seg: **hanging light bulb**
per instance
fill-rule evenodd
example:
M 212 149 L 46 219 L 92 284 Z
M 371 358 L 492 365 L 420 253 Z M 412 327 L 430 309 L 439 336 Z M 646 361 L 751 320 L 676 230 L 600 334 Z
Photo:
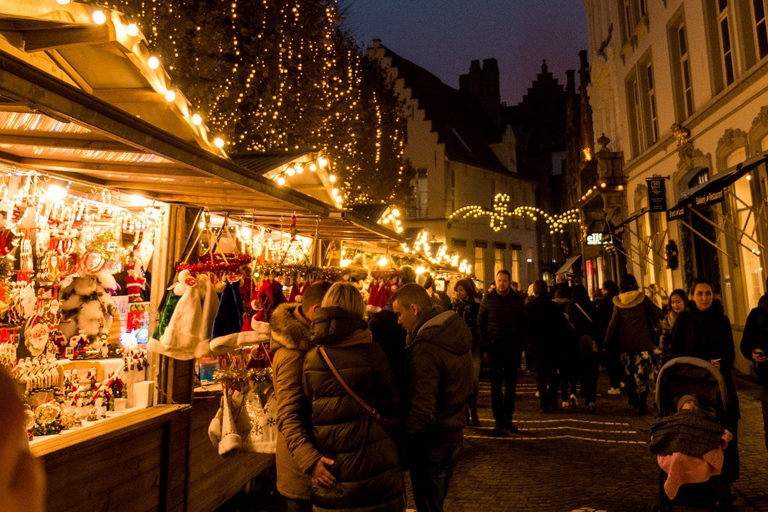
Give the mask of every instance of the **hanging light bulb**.
M 129 36 L 136 37 L 139 35 L 139 29 L 137 24 L 133 23 L 132 23 L 127 26 L 126 30 Z
M 202 122 L 202 117 L 198 114 L 197 113 L 192 116 L 192 121 L 194 125 L 200 125 Z
M 216 147 L 220 149 L 224 147 L 225 143 L 225 141 L 220 137 L 216 137 L 214 140 L 214 144 Z
M 286 174 L 289 176 L 293 176 L 295 173 L 295 169 L 292 167 L 288 167 L 286 171 Z
M 277 181 L 278 185 L 283 186 L 286 182 L 285 178 L 281 176 L 277 179 Z
M 147 64 L 150 69 L 158 69 L 160 65 L 160 63 L 159 59 L 155 56 L 152 56 L 148 59 Z
M 176 95 L 175 91 L 171 90 L 168 90 L 165 94 L 165 100 L 170 103 L 171 102 L 172 102 L 176 99 Z
M 331 175 L 329 176 L 329 180 L 331 183 L 335 183 L 337 178 L 336 177 L 335 175 Z
M 387 265 L 388 264 L 388 260 L 386 256 L 382 256 L 378 261 L 378 265 L 381 267 L 383 267 Z
M 69 0 L 57 0 L 57 3 L 60 5 L 66 5 L 71 1 Z
M 103 10 L 97 10 L 92 13 L 92 18 L 95 23 L 100 25 L 106 23 L 107 19 L 107 17 Z
M 321 168 L 323 168 L 327 166 L 328 162 L 325 158 L 321 157 L 318 160 L 318 162 Z

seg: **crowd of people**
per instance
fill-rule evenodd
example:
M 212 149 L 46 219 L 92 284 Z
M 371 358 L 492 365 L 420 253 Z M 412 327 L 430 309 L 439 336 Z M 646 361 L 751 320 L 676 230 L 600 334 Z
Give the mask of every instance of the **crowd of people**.
M 543 279 L 534 282 L 525 295 L 506 270 L 497 271 L 493 285 L 482 295 L 470 278 L 453 283 L 453 300 L 435 290 L 434 282 L 406 269 L 389 303 L 381 310 L 367 311 L 363 295 L 353 283 L 318 281 L 307 288 L 300 303 L 280 304 L 270 320 L 279 435 L 276 450 L 277 490 L 286 498 L 289 511 L 405 511 L 405 469 L 409 471 L 417 511 L 440 511 L 463 446 L 463 428 L 468 424 L 478 426 L 478 383 L 484 358 L 490 375 L 494 435 L 505 436 L 519 432 L 514 423 L 517 381 L 524 353 L 527 368 L 534 370 L 542 414 L 579 406 L 579 395 L 590 413 L 597 410 L 597 386 L 600 364 L 606 367 L 610 381 L 609 395 L 625 392 L 630 406 L 643 416 L 655 404 L 647 398 L 660 368 L 670 359 L 686 356 L 702 359 L 720 371 L 727 390 L 728 406 L 725 427 L 732 437 L 725 450 L 722 477 L 728 484 L 738 479 L 738 397 L 732 375 L 736 353 L 730 321 L 707 278 L 694 279 L 690 295 L 680 289 L 673 290 L 660 305 L 657 300 L 663 289 L 648 294 L 629 273 L 618 282 L 604 281 L 599 298 L 591 300 L 584 285 L 570 285 L 562 275 L 551 288 Z M 748 316 L 740 348 L 744 356 L 754 362 L 763 391 L 762 402 L 768 440 L 768 292 Z
M 507 436 L 519 432 L 513 422 L 518 377 L 524 356 L 526 367 L 535 374 L 542 414 L 579 406 L 579 396 L 590 413 L 597 410 L 597 385 L 600 366 L 605 365 L 611 383 L 607 394 L 626 394 L 629 404 L 640 415 L 649 414 L 657 372 L 670 359 L 682 356 L 701 358 L 719 370 L 726 384 L 729 406 L 725 425 L 732 439 L 725 451 L 723 478 L 730 483 L 738 478 L 738 398 L 732 379 L 735 351 L 731 325 L 711 283 L 705 277 L 694 280 L 690 296 L 679 288 L 667 294 L 658 285 L 642 289 L 632 274 L 602 284 L 600 297 L 591 300 L 584 285 L 572 285 L 560 274 L 552 288 L 543 280 L 534 281 L 525 295 L 506 270 L 497 271 L 493 285 L 483 294 L 470 278 L 453 282 L 453 299 L 436 290 L 433 280 L 406 270 L 389 304 L 379 311 L 367 311 L 361 293 L 353 284 L 317 282 L 308 289 L 300 304 L 281 304 L 271 320 L 278 413 L 277 486 L 293 511 L 326 510 L 404 511 L 404 469 L 408 469 L 418 511 L 440 511 L 463 444 L 463 427 L 480 423 L 477 411 L 478 387 L 482 363 L 486 360 L 490 380 L 494 435 Z M 760 382 L 768 389 L 768 294 L 749 316 L 740 350 L 757 365 Z M 764 394 L 764 415 L 768 422 L 767 390 Z

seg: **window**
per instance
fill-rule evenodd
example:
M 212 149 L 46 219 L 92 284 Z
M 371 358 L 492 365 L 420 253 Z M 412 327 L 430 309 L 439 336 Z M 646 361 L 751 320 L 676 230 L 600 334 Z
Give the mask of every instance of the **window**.
M 511 249 L 511 273 L 512 281 L 520 282 L 520 261 L 522 248 L 518 246 Z
M 633 156 L 636 156 L 644 151 L 657 141 L 659 137 L 655 82 L 653 69 L 650 59 L 646 58 L 641 61 L 626 81 L 627 106 Z
M 651 142 L 656 142 L 658 139 L 658 124 L 656 104 L 656 96 L 653 75 L 652 65 L 649 62 L 646 66 L 647 87 L 646 89 L 647 93 L 649 110 L 650 114 L 649 118 L 650 128 L 650 132 L 652 136 Z
M 689 117 L 693 114 L 693 97 L 690 64 L 690 57 L 687 39 L 685 23 L 682 20 L 677 23 L 672 25 L 670 32 L 670 40 L 672 44 L 672 50 L 675 60 L 673 63 L 673 77 L 675 84 L 675 95 L 677 120 L 681 121 Z
M 768 55 L 768 29 L 766 25 L 766 12 L 764 0 L 752 0 L 755 28 L 755 32 L 759 57 L 762 58 Z
M 628 105 L 628 110 L 630 125 L 632 148 L 633 155 L 637 155 L 645 149 L 643 144 L 641 138 L 643 132 L 642 125 L 640 96 L 638 84 L 636 77 L 632 77 L 627 83 Z
M 717 0 L 717 19 L 720 41 L 721 57 L 724 76 L 726 85 L 730 85 L 734 80 L 735 76 L 734 69 L 734 58 L 732 46 L 730 22 L 728 0 Z
M 635 26 L 632 13 L 632 9 L 631 0 L 623 0 L 623 6 L 622 6 L 624 18 L 625 40 L 631 39 L 633 35 L 633 31 Z
M 503 249 L 495 248 L 494 251 L 494 276 L 501 270 L 505 268 L 504 264 L 504 260 Z
M 413 195 L 413 215 L 417 218 L 425 218 L 428 214 L 428 187 L 427 170 L 423 168 L 416 170 L 416 177 L 414 180 Z
M 485 281 L 485 265 L 484 258 L 485 248 L 485 244 L 484 243 L 482 247 L 476 244 L 475 251 L 475 260 L 474 264 L 475 274 L 476 278 L 482 281 L 484 285 L 489 285 Z

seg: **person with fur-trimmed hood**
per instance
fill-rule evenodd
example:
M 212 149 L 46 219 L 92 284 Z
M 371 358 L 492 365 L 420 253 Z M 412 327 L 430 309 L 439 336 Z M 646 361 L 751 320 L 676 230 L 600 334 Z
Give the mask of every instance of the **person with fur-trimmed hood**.
M 610 351 L 618 347 L 624 372 L 625 387 L 630 405 L 636 408 L 641 415 L 647 414 L 647 396 L 649 388 L 655 380 L 656 371 L 654 357 L 654 352 L 657 346 L 656 328 L 662 316 L 662 311 L 640 290 L 635 277 L 630 273 L 621 277 L 619 286 L 620 294 L 613 298 L 614 310 L 607 329 L 604 344 Z
M 463 440 L 463 429 L 466 425 L 465 407 L 473 393 L 474 381 L 472 373 L 472 333 L 464 320 L 454 311 L 443 311 L 441 307 L 433 305 L 426 290 L 416 284 L 407 284 L 394 293 L 392 303 L 399 322 L 408 331 L 407 344 L 407 373 L 409 381 L 409 402 L 404 426 L 415 505 L 418 511 L 441 511 L 451 478 L 462 448 Z
M 309 286 L 305 292 L 301 303 L 288 303 L 279 305 L 270 318 L 271 337 L 271 348 L 275 353 L 272 366 L 277 405 L 278 434 L 276 448 L 277 490 L 287 499 L 289 512 L 311 512 L 311 476 L 332 486 L 333 478 L 324 465 L 333 462 L 322 456 L 313 443 L 311 437 L 311 410 L 303 390 L 303 366 L 306 353 L 313 347 L 311 323 L 315 313 L 332 284 L 326 281 L 319 281 Z

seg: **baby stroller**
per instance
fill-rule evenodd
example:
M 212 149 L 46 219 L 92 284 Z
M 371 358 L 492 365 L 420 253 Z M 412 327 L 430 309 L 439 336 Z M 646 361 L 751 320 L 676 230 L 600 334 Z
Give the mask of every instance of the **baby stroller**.
M 714 414 L 713 420 L 724 428 L 727 408 L 727 391 L 724 379 L 718 369 L 705 360 L 692 357 L 678 357 L 667 362 L 658 373 L 656 385 L 656 402 L 659 408 L 659 417 L 664 418 L 677 412 L 677 405 L 674 399 L 689 395 L 695 395 L 698 399 L 700 408 Z M 653 512 L 665 512 L 672 511 L 676 505 L 692 508 L 722 510 L 730 510 L 730 505 L 726 498 L 726 486 L 719 474 L 702 483 L 683 484 L 673 500 L 667 496 L 664 485 L 669 475 L 660 469 L 658 505 L 653 506 Z

